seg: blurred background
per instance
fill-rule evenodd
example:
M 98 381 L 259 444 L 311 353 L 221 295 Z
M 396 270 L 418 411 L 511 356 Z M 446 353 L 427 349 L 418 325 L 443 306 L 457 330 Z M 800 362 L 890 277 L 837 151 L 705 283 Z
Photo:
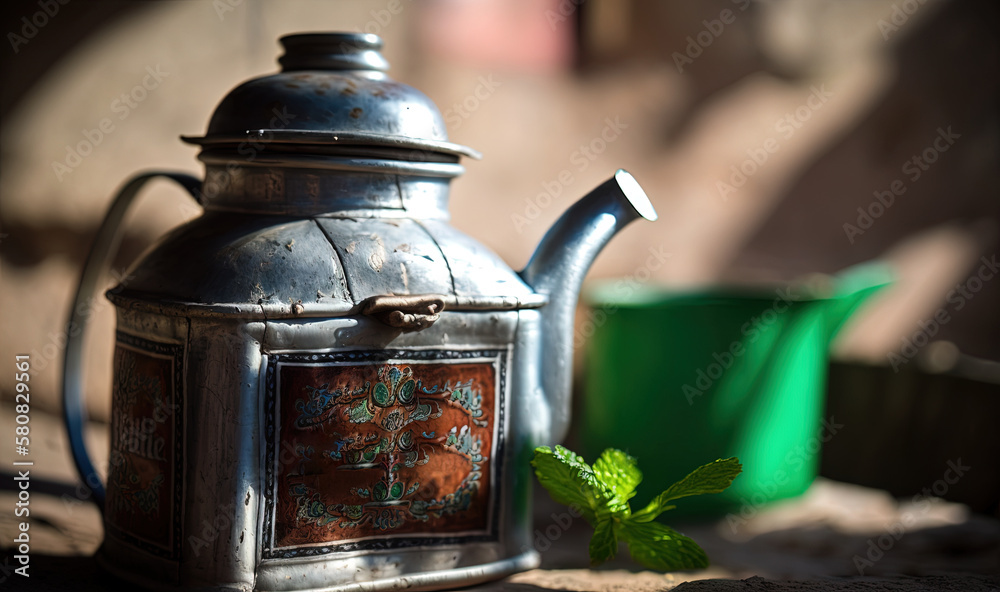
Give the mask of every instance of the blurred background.
M 951 375 L 965 368 L 986 391 L 983 405 L 996 405 L 997 364 L 1000 354 L 1000 288 L 996 259 L 1000 231 L 998 97 L 998 5 L 991 0 L 430 0 L 268 1 L 264 0 L 116 1 L 7 0 L 3 4 L 2 93 L 0 101 L 0 359 L 32 354 L 32 412 L 59 412 L 57 391 L 68 306 L 93 235 L 117 187 L 135 171 L 152 168 L 200 172 L 195 147 L 180 143 L 179 135 L 201 135 L 218 100 L 242 80 L 277 70 L 278 37 L 293 32 L 346 30 L 381 35 L 393 77 L 425 92 L 443 111 L 450 139 L 483 152 L 452 185 L 452 222 L 520 269 L 545 230 L 567 206 L 622 167 L 639 179 L 661 216 L 657 223 L 636 224 L 614 240 L 596 262 L 590 278 L 621 278 L 682 291 L 721 284 L 764 285 L 833 272 L 877 258 L 894 265 L 897 280 L 854 317 L 834 345 L 835 359 L 850 372 L 882 372 L 901 354 L 903 371 Z M 110 286 L 156 237 L 198 213 L 175 188 L 157 184 L 139 201 L 108 282 Z M 114 314 L 106 303 L 92 322 L 88 384 L 92 419 L 108 420 Z M 53 421 L 50 447 L 62 460 L 39 470 L 66 477 L 70 464 Z M 0 373 L 5 430 L 11 425 L 13 371 Z M 962 395 L 947 382 L 938 393 L 947 402 Z M 948 319 L 931 332 L 925 327 L 943 308 Z M 833 380 L 854 389 L 853 377 L 834 372 Z M 962 431 L 966 416 L 949 419 L 952 431 Z M 102 434 L 94 434 L 96 449 L 108 448 Z M 996 468 L 980 470 L 996 482 Z

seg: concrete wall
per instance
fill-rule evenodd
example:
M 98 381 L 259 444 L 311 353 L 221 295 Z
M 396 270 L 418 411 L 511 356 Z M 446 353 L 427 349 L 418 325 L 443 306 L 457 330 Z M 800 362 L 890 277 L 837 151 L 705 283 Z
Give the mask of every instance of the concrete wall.
M 383 36 L 392 76 L 424 91 L 443 109 L 452 140 L 480 149 L 486 157 L 452 185 L 453 222 L 520 268 L 549 224 L 576 198 L 624 166 L 646 189 L 662 218 L 655 224 L 637 224 L 613 242 L 595 265 L 592 278 L 637 277 L 655 285 L 689 288 L 721 282 L 762 282 L 830 272 L 879 256 L 899 265 L 899 283 L 855 321 L 837 345 L 839 354 L 882 362 L 943 306 L 951 319 L 936 335 L 975 355 L 999 358 L 1000 282 L 987 282 L 960 311 L 945 296 L 997 252 L 997 8 L 987 0 L 774 1 L 754 3 L 741 1 L 565 0 L 483 2 L 200 0 L 187 2 L 70 2 L 42 18 L 40 2 L 5 2 L 4 85 L 0 196 L 0 359 L 35 351 L 34 404 L 54 410 L 67 308 L 88 243 L 118 185 L 134 171 L 154 167 L 199 172 L 195 149 L 178 141 L 179 134 L 200 135 L 216 102 L 241 80 L 275 70 L 279 35 L 313 30 L 365 30 Z M 161 184 L 149 190 L 134 214 L 115 269 L 120 272 L 156 237 L 194 213 L 178 190 Z M 96 416 L 107 416 L 113 319 L 109 304 L 95 317 L 88 384 Z M 897 181 L 906 189 L 866 229 L 857 218 Z M 926 154 L 935 160 L 914 177 L 912 158 Z M 4 399 L 11 398 L 12 372 L 0 373 Z M 90 142 L 94 148 L 78 159 L 67 154 Z M 943 145 L 938 129 L 954 133 Z

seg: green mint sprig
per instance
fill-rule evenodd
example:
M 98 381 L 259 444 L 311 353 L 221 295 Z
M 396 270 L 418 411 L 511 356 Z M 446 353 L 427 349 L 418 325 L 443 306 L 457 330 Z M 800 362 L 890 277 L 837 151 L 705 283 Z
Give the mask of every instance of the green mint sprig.
M 643 477 L 633 457 L 617 449 L 606 449 L 591 467 L 577 454 L 561 446 L 536 448 L 531 463 L 538 479 L 556 502 L 575 507 L 594 530 L 589 546 L 591 565 L 597 565 L 615 557 L 620 539 L 626 541 L 633 559 L 647 568 L 662 571 L 704 568 L 710 563 L 703 549 L 691 539 L 655 520 L 661 513 L 674 508 L 669 501 L 688 496 L 722 492 L 743 469 L 737 458 L 721 459 L 701 466 L 654 498 L 645 508 L 633 513 L 629 503 Z

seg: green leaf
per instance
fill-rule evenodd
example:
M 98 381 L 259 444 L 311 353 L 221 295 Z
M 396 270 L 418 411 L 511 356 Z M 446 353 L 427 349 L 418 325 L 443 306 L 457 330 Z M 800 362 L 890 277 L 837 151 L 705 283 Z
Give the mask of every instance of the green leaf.
M 613 513 L 624 516 L 631 514 L 628 502 L 636 493 L 635 489 L 642 480 L 642 474 L 636 464 L 635 458 L 620 450 L 610 448 L 605 450 L 593 465 L 594 474 L 605 486 L 613 496 L 608 504 L 609 510 Z
M 605 513 L 599 517 L 593 534 L 589 544 L 589 552 L 591 565 L 595 566 L 613 558 L 617 554 L 618 541 L 615 533 L 614 524 L 614 520 L 609 514 Z
M 554 448 L 536 447 L 531 464 L 539 481 L 554 500 L 565 505 L 574 506 L 591 525 L 596 525 L 598 513 L 607 513 L 608 501 L 612 496 L 596 478 L 592 469 L 583 459 L 571 451 L 560 446 Z
M 697 468 L 688 475 L 668 488 L 651 501 L 647 506 L 632 516 L 634 522 L 648 522 L 653 520 L 660 514 L 676 506 L 668 505 L 669 501 L 683 497 L 711 493 L 718 493 L 724 491 L 741 472 L 743 468 L 736 457 L 720 459 Z
M 632 558 L 647 568 L 664 571 L 703 568 L 708 565 L 707 555 L 693 540 L 654 520 L 657 515 L 673 507 L 667 503 L 676 498 L 705 493 L 717 493 L 723 491 L 741 471 L 742 467 L 736 458 L 719 460 L 700 467 L 662 493 L 640 512 L 631 515 L 629 502 L 642 478 L 634 458 L 619 450 L 606 449 L 592 467 L 571 451 L 557 445 L 554 449 L 537 447 L 531 463 L 539 480 L 555 501 L 575 507 L 595 529 L 589 544 L 591 564 L 596 565 L 613 558 L 617 552 L 619 539 L 627 541 Z
M 686 569 L 699 569 L 707 567 L 709 563 L 707 556 L 703 549 L 691 539 L 658 522 L 638 522 L 627 519 L 621 522 L 620 535 L 627 541 L 630 553 L 633 559 L 648 568 L 660 571 L 672 571 Z

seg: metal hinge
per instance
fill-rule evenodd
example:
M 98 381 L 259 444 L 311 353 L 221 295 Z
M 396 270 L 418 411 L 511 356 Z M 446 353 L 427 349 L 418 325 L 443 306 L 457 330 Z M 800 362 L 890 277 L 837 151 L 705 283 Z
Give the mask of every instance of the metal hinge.
M 418 331 L 431 326 L 439 317 L 445 306 L 445 296 L 431 294 L 429 295 L 383 295 L 370 297 L 362 303 L 362 314 L 375 317 L 387 325 L 399 328 L 405 331 Z

